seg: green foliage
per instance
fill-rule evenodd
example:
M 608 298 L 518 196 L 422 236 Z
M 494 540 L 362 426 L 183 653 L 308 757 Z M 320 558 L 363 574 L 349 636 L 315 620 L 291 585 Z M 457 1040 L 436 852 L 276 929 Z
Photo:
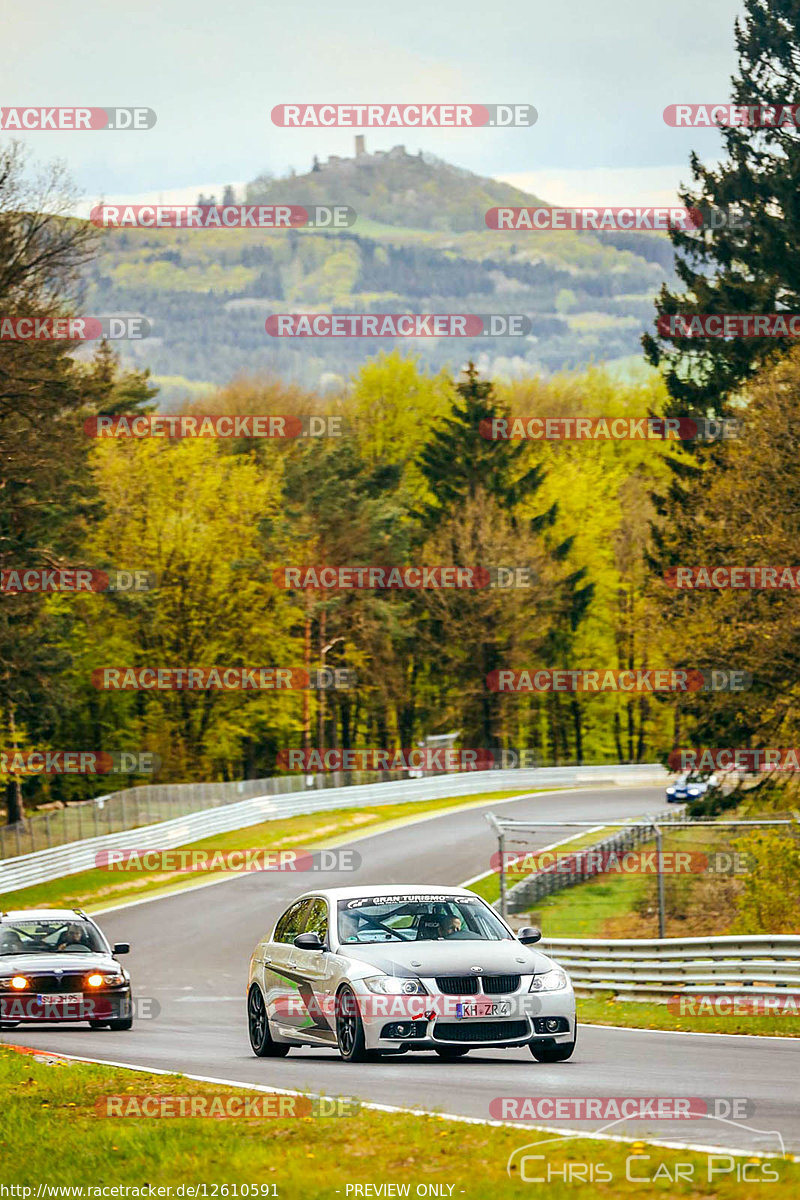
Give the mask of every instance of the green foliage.
M 777 830 L 764 829 L 734 840 L 734 848 L 748 857 L 749 867 L 738 903 L 736 932 L 751 933 L 797 933 L 800 928 L 800 842 L 797 837 Z

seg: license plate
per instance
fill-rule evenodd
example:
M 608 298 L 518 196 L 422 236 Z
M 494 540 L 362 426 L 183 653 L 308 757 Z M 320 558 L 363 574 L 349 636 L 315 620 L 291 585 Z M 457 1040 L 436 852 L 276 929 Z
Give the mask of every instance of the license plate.
M 456 1018 L 487 1017 L 502 1017 L 510 1015 L 511 1006 L 509 1001 L 500 1001 L 494 1002 L 478 1000 L 473 1002 L 457 1002 L 456 1007 Z
M 83 993 L 66 993 L 64 994 L 37 994 L 37 1001 L 41 1006 L 51 1007 L 65 1005 L 82 1005 L 84 998 Z

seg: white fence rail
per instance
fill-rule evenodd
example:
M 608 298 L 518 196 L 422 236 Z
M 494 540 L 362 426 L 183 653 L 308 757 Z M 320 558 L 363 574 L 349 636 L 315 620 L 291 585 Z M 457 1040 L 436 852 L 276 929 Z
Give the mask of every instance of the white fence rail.
M 587 786 L 664 784 L 669 774 L 658 764 L 616 765 L 505 770 L 443 775 L 420 779 L 295 792 L 284 795 L 263 795 L 121 832 L 102 835 L 0 860 L 0 894 L 94 868 L 99 851 L 114 849 L 171 849 L 212 835 L 282 818 L 334 809 L 410 802 L 504 791 Z
M 636 999 L 667 999 L 675 995 L 748 996 L 780 996 L 783 988 L 800 993 L 800 935 L 745 935 L 704 938 L 628 939 L 543 939 L 540 947 L 568 972 L 578 992 L 609 991 Z

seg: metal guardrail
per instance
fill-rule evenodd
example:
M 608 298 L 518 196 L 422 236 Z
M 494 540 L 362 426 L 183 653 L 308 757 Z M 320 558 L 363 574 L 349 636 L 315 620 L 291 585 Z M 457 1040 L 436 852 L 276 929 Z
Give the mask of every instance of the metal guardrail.
M 662 783 L 668 774 L 659 764 L 613 764 L 605 766 L 516 769 L 439 775 L 427 778 L 295 792 L 283 795 L 256 794 L 250 798 L 205 809 L 133 829 L 104 834 L 0 861 L 0 894 L 94 868 L 99 851 L 111 849 L 171 849 L 217 833 L 226 832 L 275 819 L 342 808 L 361 807 L 536 788 Z M 213 789 L 214 784 L 173 786 Z M 248 790 L 256 781 L 247 781 Z M 293 777 L 282 777 L 293 783 Z
M 610 991 L 637 999 L 666 1000 L 674 995 L 746 996 L 781 995 L 781 988 L 800 992 L 800 936 L 787 934 L 651 939 L 584 939 L 544 938 L 539 946 L 568 972 L 577 992 Z
M 353 786 L 415 781 L 397 779 L 378 772 L 329 772 L 310 775 L 287 775 L 251 780 L 209 783 L 149 784 L 124 789 L 90 800 L 70 803 L 63 808 L 35 812 L 22 821 L 0 827 L 0 859 L 15 857 L 64 844 L 140 827 L 257 797 L 277 796 Z M 611 764 L 593 768 L 574 766 L 529 768 L 526 773 L 554 772 L 639 770 L 658 773 L 659 780 L 667 778 L 667 773 L 657 764 L 637 764 L 620 767 Z M 444 771 L 432 771 L 425 774 L 428 780 L 445 776 Z M 507 770 L 504 776 L 525 774 L 518 770 Z

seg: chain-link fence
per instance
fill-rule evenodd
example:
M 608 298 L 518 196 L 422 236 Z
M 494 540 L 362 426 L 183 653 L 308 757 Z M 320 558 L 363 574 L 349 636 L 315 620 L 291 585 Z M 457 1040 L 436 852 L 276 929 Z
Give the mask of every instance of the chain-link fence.
M 232 782 L 147 785 L 126 789 L 87 801 L 71 803 L 62 808 L 40 811 L 15 824 L 0 825 L 0 860 L 104 834 L 120 832 L 260 796 L 280 795 L 341 785 L 341 775 L 320 774 L 312 777 L 288 776 Z M 362 772 L 353 774 L 352 783 L 367 783 L 379 780 L 379 774 Z M 306 778 L 314 779 L 312 784 L 306 783 Z

